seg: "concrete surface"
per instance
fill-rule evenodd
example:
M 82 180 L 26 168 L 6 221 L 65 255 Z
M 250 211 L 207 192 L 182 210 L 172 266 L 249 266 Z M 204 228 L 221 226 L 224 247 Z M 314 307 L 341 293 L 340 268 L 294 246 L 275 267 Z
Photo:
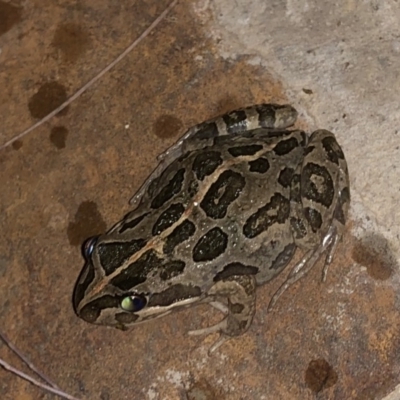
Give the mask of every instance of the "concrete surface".
M 63 113 L 0 152 L 0 256 L 1 330 L 44 372 L 62 388 L 81 399 L 384 399 L 400 399 L 395 389 L 400 380 L 399 300 L 400 216 L 396 206 L 400 195 L 399 162 L 400 157 L 399 64 L 400 42 L 400 4 L 396 1 L 244 1 L 181 1 L 163 23 L 143 43 Z M 272 314 L 264 312 L 270 298 L 285 276 L 259 289 L 256 317 L 247 335 L 226 344 L 210 358 L 206 350 L 216 337 L 188 337 L 185 331 L 209 325 L 221 315 L 202 305 L 124 332 L 86 324 L 75 316 L 71 304 L 72 290 L 83 263 L 80 248 L 83 239 L 107 229 L 129 210 L 128 200 L 156 164 L 156 156 L 176 140 L 188 126 L 230 110 L 263 101 L 292 103 L 300 113 L 299 126 L 310 131 L 318 127 L 333 130 L 343 148 L 349 165 L 352 195 L 351 217 L 345 237 L 325 284 L 320 284 L 320 265 L 283 295 Z M 20 133 L 81 87 L 131 43 L 168 4 L 164 1 L 114 2 L 107 0 L 93 2 L 55 1 L 25 2 L 0 0 L 0 145 Z M 52 399 L 50 395 L 0 369 L 0 399 Z M 17 366 L 22 366 L 4 345 L 0 345 L 0 357 Z

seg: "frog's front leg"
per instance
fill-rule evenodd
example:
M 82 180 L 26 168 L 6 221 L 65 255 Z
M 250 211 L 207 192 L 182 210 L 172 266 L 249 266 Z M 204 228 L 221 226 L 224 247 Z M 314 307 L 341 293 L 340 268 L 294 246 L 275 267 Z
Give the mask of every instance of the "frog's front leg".
M 190 335 L 207 335 L 216 332 L 220 332 L 220 337 L 209 349 L 210 353 L 214 351 L 226 341 L 233 337 L 243 334 L 250 326 L 255 312 L 256 292 L 256 281 L 254 275 L 234 275 L 219 281 L 215 283 L 207 293 L 207 298 L 213 300 L 209 303 L 220 311 L 226 311 L 226 317 L 218 323 L 210 327 L 189 332 Z M 227 299 L 227 304 L 218 302 L 218 299 Z
M 277 129 L 284 129 L 293 125 L 297 118 L 297 112 L 291 105 L 263 104 L 258 104 L 252 106 L 235 110 L 221 116 L 214 118 L 192 127 L 181 137 L 177 143 L 172 146 L 159 156 L 157 160 L 164 161 L 168 163 L 184 154 L 191 147 L 189 143 L 194 143 L 193 148 L 205 147 L 201 142 L 221 136 L 242 134 L 258 128 Z
M 137 204 L 140 200 L 151 183 L 156 180 L 170 163 L 184 154 L 190 149 L 207 146 L 206 140 L 211 140 L 219 136 L 241 134 L 258 128 L 279 129 L 284 129 L 294 124 L 297 117 L 297 111 L 289 105 L 265 104 L 259 104 L 244 108 L 238 109 L 226 114 L 196 125 L 186 131 L 186 133 L 173 145 L 158 157 L 159 164 L 132 198 L 129 204 Z
M 332 260 L 338 243 L 342 236 L 344 231 L 350 200 L 349 179 L 347 165 L 343 152 L 332 133 L 325 130 L 317 130 L 311 136 L 305 151 L 305 156 L 302 164 L 298 166 L 291 185 L 291 211 L 290 220 L 295 244 L 306 252 L 302 259 L 296 264 L 284 283 L 271 299 L 268 309 L 271 309 L 283 292 L 294 283 L 308 273 L 325 252 L 326 256 L 323 271 L 323 282 L 326 278 L 328 267 Z

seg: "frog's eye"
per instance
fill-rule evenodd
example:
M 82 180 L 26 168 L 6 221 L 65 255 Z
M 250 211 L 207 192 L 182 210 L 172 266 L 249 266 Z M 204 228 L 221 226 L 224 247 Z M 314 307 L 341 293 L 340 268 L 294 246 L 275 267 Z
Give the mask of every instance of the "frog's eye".
M 84 244 L 82 250 L 84 258 L 87 260 L 89 259 L 93 251 L 98 238 L 98 236 L 94 236 L 96 237 L 92 237 L 86 240 Z
M 144 308 L 147 302 L 146 298 L 144 296 L 136 295 L 130 295 L 122 298 L 120 302 L 120 306 L 124 311 L 131 312 L 135 312 L 139 311 Z

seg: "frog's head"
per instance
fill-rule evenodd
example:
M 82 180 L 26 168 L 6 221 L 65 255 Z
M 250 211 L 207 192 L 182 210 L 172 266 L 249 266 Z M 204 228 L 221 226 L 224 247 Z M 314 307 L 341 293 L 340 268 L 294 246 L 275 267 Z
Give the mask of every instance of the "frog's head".
M 168 314 L 174 309 L 183 307 L 197 301 L 201 298 L 201 289 L 196 286 L 184 284 L 175 278 L 181 274 L 185 266 L 184 261 L 161 258 L 146 240 L 117 241 L 108 234 L 88 239 L 83 246 L 83 252 L 86 262 L 76 284 L 73 296 L 73 302 L 75 311 L 78 316 L 86 321 L 91 323 L 116 327 L 122 329 Z

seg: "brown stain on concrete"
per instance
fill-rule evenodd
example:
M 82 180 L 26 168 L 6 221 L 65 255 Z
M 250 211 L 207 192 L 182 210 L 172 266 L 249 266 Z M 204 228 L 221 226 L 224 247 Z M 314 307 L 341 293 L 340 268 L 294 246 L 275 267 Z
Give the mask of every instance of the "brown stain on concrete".
M 330 364 L 324 359 L 311 360 L 305 372 L 305 383 L 314 393 L 318 393 L 335 385 L 338 380 L 338 376 L 336 372 Z
M 99 211 L 96 203 L 92 201 L 84 201 L 79 206 L 73 221 L 70 222 L 67 229 L 67 234 L 69 242 L 72 246 L 78 246 L 82 245 L 84 241 L 90 237 L 103 233 L 106 229 L 106 225 Z
M 154 124 L 153 130 L 155 135 L 161 139 L 165 138 L 176 137 L 179 133 L 182 128 L 182 121 L 179 119 L 171 115 L 162 115 L 158 117 Z
M 29 358 L 52 377 L 58 385 L 77 397 L 94 398 L 141 398 L 150 392 L 161 398 L 184 398 L 185 391 L 235 400 L 267 396 L 280 399 L 314 399 L 316 394 L 305 385 L 304 375 L 311 359 L 325 358 L 339 377 L 335 385 L 322 390 L 317 396 L 334 400 L 357 399 L 360 393 L 382 394 L 395 386 L 400 373 L 399 352 L 399 310 L 395 267 L 391 275 L 378 273 L 383 279 L 375 279 L 353 261 L 353 242 L 348 231 L 339 247 L 325 283 L 321 283 L 322 260 L 310 273 L 287 290 L 271 313 L 265 312 L 270 298 L 283 282 L 292 264 L 279 277 L 257 289 L 257 312 L 248 333 L 225 343 L 213 357 L 206 352 L 217 336 L 189 337 L 186 331 L 204 327 L 220 320 L 222 316 L 208 305 L 193 307 L 144 324 L 125 332 L 85 323 L 74 314 L 71 302 L 72 292 L 83 263 L 80 247 L 87 237 L 101 233 L 118 221 L 132 208 L 127 202 L 157 164 L 156 157 L 171 145 L 191 126 L 234 109 L 262 102 L 287 103 L 283 86 L 262 67 L 248 64 L 245 56 L 237 60 L 223 60 L 216 53 L 188 3 L 179 2 L 172 14 L 127 57 L 70 106 L 68 114 L 53 120 L 26 136 L 20 152 L 10 148 L 0 152 L 2 179 L 6 184 L 0 192 L 3 238 L 0 242 L 0 253 L 5 261 L 2 266 L 3 308 L 0 313 L 8 335 Z M 52 2 L 24 22 L 27 35 L 19 38 L 15 28 L 7 32 L 8 42 L 20 41 L 12 49 L 14 57 L 5 59 L 0 82 L 6 101 L 0 102 L 4 140 L 8 140 L 32 123 L 26 99 L 37 90 L 38 82 L 57 82 L 68 92 L 74 92 L 125 49 L 162 11 L 167 4 L 159 1 L 113 2 L 106 0 L 93 6 L 82 3 L 65 6 Z M 52 44 L 53 34 L 43 35 L 67 22 L 84 29 L 91 44 L 71 64 L 67 64 L 63 51 Z M 8 400 L 27 393 L 32 399 L 43 396 L 42 390 L 26 384 L 0 368 L 0 398 Z M 56 144 L 48 136 L 54 125 L 67 127 L 70 134 L 62 151 L 55 151 Z M 34 118 L 38 118 L 55 107 L 53 96 L 36 109 Z M 155 128 L 156 119 L 167 115 L 173 117 L 166 130 Z M 61 52 L 63 58 L 54 57 L 55 49 Z M 297 125 L 307 129 L 303 120 Z
M 366 267 L 368 273 L 373 279 L 380 280 L 387 280 L 392 276 L 395 270 L 398 270 L 399 266 L 398 266 L 394 255 L 390 248 L 388 241 L 381 235 L 375 233 L 371 233 L 358 240 L 353 247 L 352 256 L 356 262 Z
M 0 1 L 0 36 L 4 34 L 10 30 L 21 21 L 22 17 L 23 8 L 14 5 L 4 1 Z
M 49 138 L 52 144 L 58 149 L 64 149 L 66 146 L 66 141 L 68 134 L 68 130 L 66 127 L 62 126 L 56 126 L 52 128 L 50 133 Z
M 90 44 L 90 36 L 88 32 L 80 25 L 75 23 L 65 23 L 58 26 L 53 37 L 52 46 L 61 52 L 63 57 L 63 61 L 67 63 L 75 63 L 85 52 L 88 48 Z
M 43 118 L 58 107 L 67 100 L 67 93 L 65 87 L 61 84 L 57 82 L 53 81 L 54 82 L 48 82 L 41 85 L 37 92 L 31 97 L 28 103 L 28 108 L 32 117 L 37 118 Z M 58 114 L 59 115 L 65 115 L 68 110 L 68 106 Z
M 12 147 L 14 150 L 18 150 L 23 146 L 23 142 L 21 140 L 17 140 L 12 143 Z

